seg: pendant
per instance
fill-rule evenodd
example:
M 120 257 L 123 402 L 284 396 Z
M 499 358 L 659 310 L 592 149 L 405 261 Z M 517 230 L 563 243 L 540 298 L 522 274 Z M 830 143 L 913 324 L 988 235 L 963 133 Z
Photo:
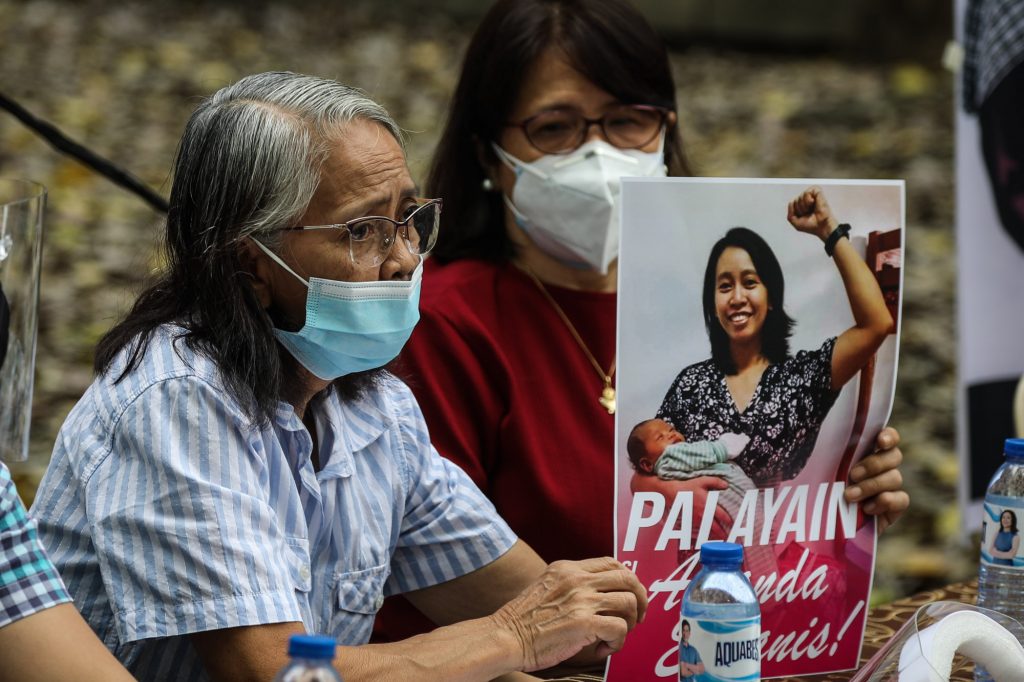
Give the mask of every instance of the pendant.
M 609 414 L 615 414 L 616 410 L 616 393 L 614 388 L 609 385 L 605 385 L 601 395 L 598 399 L 599 403 L 606 409 Z

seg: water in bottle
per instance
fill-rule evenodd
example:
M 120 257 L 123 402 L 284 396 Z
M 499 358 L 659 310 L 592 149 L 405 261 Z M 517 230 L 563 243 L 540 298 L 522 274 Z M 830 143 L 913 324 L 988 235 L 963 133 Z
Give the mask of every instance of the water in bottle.
M 742 569 L 743 547 L 737 543 L 707 542 L 702 545 L 700 552 L 701 570 L 687 588 L 682 601 L 682 614 L 679 679 L 743 680 L 747 682 L 760 679 L 760 605 L 753 588 Z
M 1004 447 L 1005 461 L 992 477 L 986 492 L 983 508 L 978 593 L 978 605 L 1000 612 L 1024 624 L 1024 544 L 1021 540 L 1021 528 L 1024 524 L 1024 439 L 1006 439 Z M 979 666 L 976 671 L 976 680 L 987 681 L 993 679 Z
M 342 678 L 334 668 L 332 663 L 335 653 L 336 642 L 332 637 L 313 635 L 294 635 L 289 638 L 288 654 L 292 660 L 274 677 L 274 682 L 342 682 Z

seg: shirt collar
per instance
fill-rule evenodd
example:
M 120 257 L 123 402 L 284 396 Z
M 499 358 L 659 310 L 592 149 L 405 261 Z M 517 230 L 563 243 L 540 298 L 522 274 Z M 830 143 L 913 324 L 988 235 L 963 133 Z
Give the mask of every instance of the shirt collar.
M 297 431 L 304 428 L 301 419 L 296 415 L 294 406 L 287 402 L 283 401 L 278 401 L 273 418 L 276 425 L 281 428 L 288 431 Z
M 324 402 L 325 414 L 331 421 L 337 441 L 335 449 L 340 446 L 349 453 L 355 454 L 365 449 L 393 426 L 393 416 L 378 403 L 380 394 L 374 392 L 358 400 L 342 401 L 333 391 Z
M 393 416 L 378 403 L 380 394 L 372 392 L 363 398 L 343 402 L 331 386 L 325 395 L 310 406 L 313 410 L 318 429 L 321 469 L 317 478 L 352 475 L 352 456 L 364 450 L 389 429 L 394 423 Z M 305 431 L 305 426 L 296 414 L 292 405 L 286 402 L 279 402 L 275 411 L 274 419 L 277 426 L 285 431 L 294 432 Z M 303 462 L 296 462 L 300 468 Z

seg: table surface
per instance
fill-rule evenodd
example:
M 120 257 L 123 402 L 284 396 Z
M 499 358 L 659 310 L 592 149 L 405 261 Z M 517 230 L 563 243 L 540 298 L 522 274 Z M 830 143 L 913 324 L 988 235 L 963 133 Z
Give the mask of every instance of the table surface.
M 977 580 L 950 585 L 939 589 L 921 593 L 886 604 L 877 606 L 869 611 L 861 655 L 861 664 L 865 663 L 883 646 L 891 639 L 903 624 L 913 616 L 921 606 L 937 601 L 946 600 L 975 604 L 977 599 Z M 854 670 L 840 673 L 786 678 L 775 678 L 786 682 L 847 682 L 854 673 Z M 950 682 L 973 682 L 973 665 L 958 655 L 954 660 Z M 570 677 L 560 678 L 558 682 L 600 682 L 605 678 L 600 674 L 581 674 Z

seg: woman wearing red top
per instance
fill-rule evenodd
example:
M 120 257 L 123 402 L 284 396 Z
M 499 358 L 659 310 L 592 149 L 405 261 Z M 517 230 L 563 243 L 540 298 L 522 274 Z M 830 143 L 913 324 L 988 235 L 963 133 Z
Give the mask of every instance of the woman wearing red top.
M 499 0 L 483 19 L 471 41 L 427 184 L 428 194 L 445 198 L 439 241 L 424 273 L 420 321 L 396 368 L 417 395 L 439 452 L 466 469 L 517 533 L 547 561 L 613 553 L 614 391 L 618 178 L 627 175 L 688 175 L 676 121 L 675 88 L 664 44 L 639 13 L 621 0 Z M 901 489 L 897 432 L 887 428 L 878 438 L 883 451 L 862 461 L 847 492 L 850 499 L 874 498 L 864 507 L 886 525 L 905 509 L 910 498 Z M 413 616 L 387 604 L 378 621 L 379 638 L 408 634 Z M 718 477 L 671 483 L 694 492 L 699 509 L 708 490 L 725 487 Z

